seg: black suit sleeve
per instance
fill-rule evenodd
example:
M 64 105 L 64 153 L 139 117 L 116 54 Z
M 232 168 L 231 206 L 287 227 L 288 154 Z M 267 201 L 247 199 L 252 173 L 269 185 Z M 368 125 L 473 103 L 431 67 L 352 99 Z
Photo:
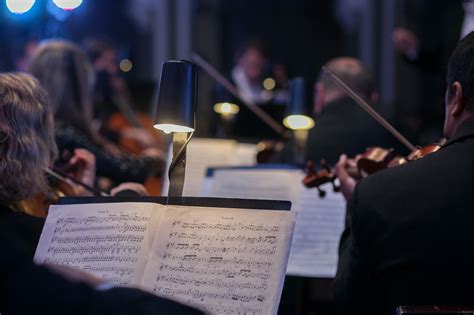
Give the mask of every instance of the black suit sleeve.
M 339 248 L 339 257 L 338 268 L 335 283 L 335 295 L 339 314 L 370 314 L 369 305 L 368 301 L 371 295 L 370 291 L 370 273 L 366 253 L 364 251 L 361 241 L 362 237 L 358 222 L 362 218 L 359 218 L 359 192 L 360 184 L 355 189 L 352 199 L 348 203 L 346 215 L 346 227 L 341 237 Z
M 200 312 L 175 302 L 133 289 L 117 288 L 105 291 L 97 291 L 84 284 L 70 282 L 55 274 L 43 267 L 37 266 L 31 262 L 28 256 L 19 250 L 18 243 L 14 243 L 14 238 L 9 238 L 0 234 L 0 314 L 4 315 L 43 314 L 155 314 L 202 314 Z

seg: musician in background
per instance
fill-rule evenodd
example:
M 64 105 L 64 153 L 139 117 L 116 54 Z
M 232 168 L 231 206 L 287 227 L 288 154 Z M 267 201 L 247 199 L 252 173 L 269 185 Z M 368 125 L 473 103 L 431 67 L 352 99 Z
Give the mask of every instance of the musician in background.
M 159 175 L 163 172 L 164 164 L 162 153 L 159 149 L 150 148 L 144 151 L 141 156 L 132 156 L 123 154 L 118 147 L 106 139 L 93 128 L 92 118 L 93 114 L 93 106 L 91 97 L 94 77 L 93 70 L 83 51 L 73 43 L 61 40 L 51 40 L 42 42 L 31 63 L 30 71 L 40 82 L 47 92 L 49 97 L 51 106 L 55 116 L 56 128 L 56 139 L 60 152 L 60 163 L 68 160 L 69 154 L 77 148 L 84 148 L 96 155 L 97 165 L 97 175 L 109 178 L 115 183 L 129 181 L 143 183 L 151 175 Z
M 48 185 L 44 169 L 51 167 L 57 153 L 54 137 L 53 119 L 45 92 L 34 78 L 25 74 L 0 74 L 0 179 L 0 279 L 0 313 L 5 314 L 160 314 L 199 314 L 201 313 L 172 301 L 156 297 L 134 289 L 114 288 L 87 274 L 67 268 L 48 267 L 52 270 L 32 264 L 32 257 L 42 229 L 43 219 L 11 210 L 11 205 L 19 201 L 47 191 Z
M 241 99 L 237 99 L 222 86 L 218 85 L 216 88 L 215 99 L 216 103 L 225 102 L 235 103 L 240 105 L 240 111 L 236 116 L 230 128 L 226 126 L 227 131 L 224 136 L 217 126 L 219 118 L 216 114 L 211 123 L 211 133 L 221 136 L 230 137 L 245 140 L 275 139 L 280 137 L 272 129 L 263 124 L 259 118 L 242 104 L 241 100 L 247 103 L 252 106 L 258 106 L 264 111 L 277 121 L 282 121 L 284 117 L 287 98 L 286 90 L 288 83 L 287 73 L 282 63 L 272 69 L 270 62 L 265 46 L 261 41 L 253 40 L 246 43 L 236 52 L 235 63 L 230 75 L 230 80 L 235 86 L 239 94 Z M 264 79 L 273 77 L 273 73 L 279 77 L 271 79 L 270 87 L 265 88 Z
M 339 157 L 342 152 L 352 155 L 364 152 L 367 147 L 374 146 L 391 147 L 393 143 L 392 137 L 374 120 L 326 76 L 322 72 L 315 85 L 315 127 L 309 131 L 307 146 L 307 154 L 306 159 L 318 163 L 322 158 L 332 164 L 337 162 Z M 372 76 L 359 60 L 347 57 L 341 57 L 329 61 L 325 66 L 337 75 L 363 99 L 369 102 L 375 107 L 378 96 Z
M 443 120 L 443 92 L 446 74 L 446 65 L 451 53 L 460 39 L 474 29 L 474 1 L 450 0 L 401 0 L 402 16 L 401 22 L 391 35 L 394 47 L 411 69 L 415 71 L 417 77 L 414 83 L 419 85 L 415 104 L 408 106 L 401 102 L 398 109 L 400 113 L 398 118 L 400 123 L 408 127 L 408 131 L 418 135 L 420 144 L 426 144 L 437 141 L 442 135 L 441 124 Z M 400 89 L 410 89 L 401 77 Z M 408 104 L 413 95 L 407 94 Z M 400 90 L 400 94 L 404 94 L 404 90 Z
M 102 122 L 106 122 L 110 117 L 114 113 L 118 110 L 114 101 L 115 95 L 113 80 L 121 81 L 119 84 L 122 90 L 127 89 L 126 85 L 118 75 L 119 67 L 118 69 L 117 51 L 112 45 L 102 40 L 90 39 L 84 43 L 84 49 L 89 59 L 95 74 L 94 91 L 94 117 L 98 119 Z
M 117 49 L 112 45 L 103 40 L 95 39 L 89 39 L 84 43 L 84 48 L 95 73 L 94 90 L 94 119 L 100 123 L 100 132 L 113 142 L 118 143 L 123 139 L 136 142 L 139 148 L 135 151 L 141 151 L 151 147 L 157 147 L 164 144 L 162 140 L 157 135 L 153 136 L 140 125 L 143 122 L 127 121 L 130 120 L 137 120 L 137 113 L 133 106 L 133 99 L 129 88 L 124 78 L 120 76 L 117 57 Z M 123 117 L 117 122 L 118 116 Z M 119 129 L 114 125 L 119 124 Z
M 350 199 L 347 210 L 346 228 L 340 240 L 339 262 L 336 280 L 336 298 L 342 314 L 395 314 L 395 308 L 400 305 L 472 305 L 472 284 L 474 280 L 474 238 L 471 225 L 474 221 L 474 64 L 474 33 L 470 33 L 459 43 L 449 59 L 447 75 L 447 86 L 445 96 L 445 111 L 444 134 L 448 141 L 440 150 L 421 159 L 376 173 L 362 180 L 351 194 L 345 194 Z M 336 169 L 342 185 L 348 193 L 355 182 L 346 173 L 347 158 L 343 155 Z
M 262 43 L 258 41 L 252 41 L 243 46 L 237 53 L 236 59 L 236 63 L 231 72 L 231 78 L 243 99 L 255 103 L 260 104 L 268 102 L 271 96 L 265 92 L 263 85 L 266 71 L 267 59 L 264 47 Z

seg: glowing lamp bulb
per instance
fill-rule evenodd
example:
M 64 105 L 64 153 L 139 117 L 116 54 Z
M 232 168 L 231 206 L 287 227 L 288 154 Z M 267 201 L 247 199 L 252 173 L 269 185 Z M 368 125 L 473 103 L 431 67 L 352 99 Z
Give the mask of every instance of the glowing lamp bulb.
M 222 115 L 223 116 L 228 116 L 237 114 L 240 110 L 239 106 L 235 104 L 227 102 L 221 102 L 223 103 L 219 103 L 215 104 L 213 108 L 215 112 Z
M 294 130 L 307 130 L 313 128 L 315 123 L 313 119 L 307 116 L 303 115 L 290 115 L 283 120 L 283 124 L 288 128 Z
M 268 91 L 275 89 L 276 85 L 276 81 L 272 78 L 266 78 L 263 82 L 263 84 L 264 88 Z
M 27 12 L 32 8 L 35 3 L 35 0 L 6 0 L 6 5 L 10 12 L 14 13 L 15 14 L 22 14 Z
M 195 129 L 185 126 L 184 126 L 173 124 L 155 124 L 154 127 L 155 128 L 164 132 L 165 134 L 169 134 L 173 132 L 193 132 L 194 130 Z
M 124 59 L 120 61 L 119 66 L 120 70 L 123 72 L 127 72 L 131 71 L 133 67 L 133 63 L 128 59 Z
M 66 10 L 71 10 L 75 9 L 81 5 L 83 1 L 84 0 L 53 0 L 53 3 L 58 7 L 61 9 Z

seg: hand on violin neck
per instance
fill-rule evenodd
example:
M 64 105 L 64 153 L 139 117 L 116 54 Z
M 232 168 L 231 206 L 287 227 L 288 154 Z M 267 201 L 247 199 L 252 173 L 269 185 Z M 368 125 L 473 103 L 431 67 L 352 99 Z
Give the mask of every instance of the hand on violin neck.
M 347 201 L 351 199 L 354 189 L 357 183 L 356 179 L 350 174 L 352 168 L 356 168 L 357 163 L 355 159 L 348 159 L 346 155 L 343 154 L 334 168 L 334 172 L 338 178 L 340 182 L 340 189 L 342 193 Z
M 83 149 L 75 149 L 74 154 L 69 161 L 67 167 L 65 171 L 77 180 L 89 186 L 93 187 L 95 182 L 96 168 L 96 158 L 92 153 L 87 150 Z M 90 194 L 91 193 L 81 186 L 77 185 L 70 183 L 73 187 L 77 195 L 81 196 Z

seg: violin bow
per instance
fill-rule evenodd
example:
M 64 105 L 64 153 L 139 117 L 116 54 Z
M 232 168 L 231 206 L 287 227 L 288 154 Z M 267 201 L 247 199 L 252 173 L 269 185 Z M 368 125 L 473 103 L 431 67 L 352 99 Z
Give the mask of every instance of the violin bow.
M 289 139 L 290 136 L 288 131 L 279 123 L 275 120 L 263 110 L 257 106 L 257 104 L 242 97 L 237 88 L 226 78 L 221 74 L 197 53 L 192 53 L 191 60 L 195 63 L 201 68 L 212 78 L 226 89 L 244 105 L 254 114 L 259 118 L 268 126 L 272 129 L 284 139 Z
M 44 169 L 45 173 L 56 179 L 65 183 L 69 184 L 68 180 L 69 180 L 75 184 L 79 185 L 83 187 L 95 195 L 100 196 L 109 196 L 108 194 L 95 188 L 88 185 L 80 181 L 55 167 L 53 169 L 47 168 Z
M 404 145 L 412 152 L 417 150 L 417 147 L 415 146 L 407 139 L 401 134 L 387 121 L 379 114 L 366 102 L 345 83 L 333 72 L 329 69 L 323 65 L 322 69 L 327 76 L 337 85 L 343 90 L 359 105 L 371 116 L 388 131 Z

